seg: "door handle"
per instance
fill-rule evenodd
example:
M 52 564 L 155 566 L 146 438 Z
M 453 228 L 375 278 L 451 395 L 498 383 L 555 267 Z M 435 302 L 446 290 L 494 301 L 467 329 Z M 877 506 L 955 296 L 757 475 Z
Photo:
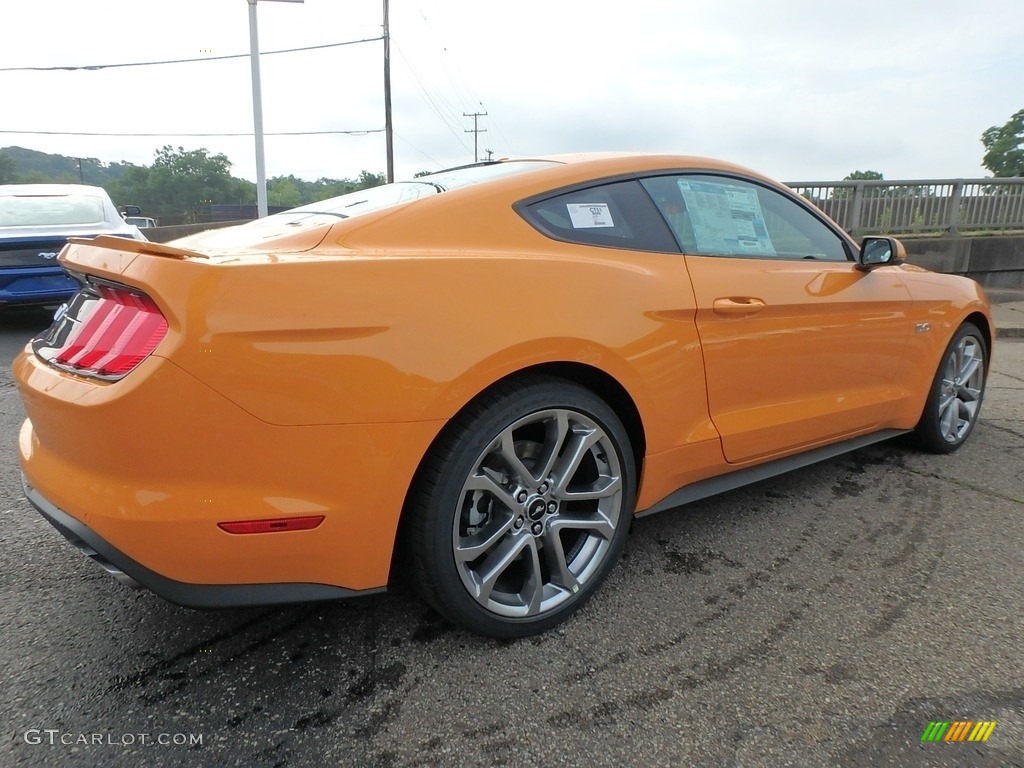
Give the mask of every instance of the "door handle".
M 739 315 L 747 315 L 754 314 L 763 310 L 766 306 L 765 302 L 760 299 L 752 297 L 728 297 L 715 299 L 713 303 L 713 309 L 716 314 L 732 316 Z

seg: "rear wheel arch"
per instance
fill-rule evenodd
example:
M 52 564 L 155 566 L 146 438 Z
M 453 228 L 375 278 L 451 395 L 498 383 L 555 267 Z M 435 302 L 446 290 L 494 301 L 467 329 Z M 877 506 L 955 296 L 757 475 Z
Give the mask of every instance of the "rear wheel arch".
M 392 554 L 390 582 L 401 576 L 399 570 L 408 559 L 408 521 L 415 497 L 421 484 L 425 465 L 462 414 L 488 395 L 517 381 L 546 377 L 564 380 L 584 387 L 602 400 L 613 410 L 625 429 L 632 449 L 637 490 L 642 479 L 643 460 L 646 449 L 646 435 L 642 418 L 633 397 L 621 383 L 608 373 L 587 364 L 571 362 L 549 362 L 518 370 L 499 379 L 467 401 L 463 406 L 435 436 L 421 458 L 407 490 L 397 528 Z
M 606 372 L 588 365 L 579 363 L 548 363 L 526 369 L 515 375 L 545 374 L 571 381 L 585 387 L 606 402 L 621 420 L 629 437 L 636 465 L 636 476 L 640 478 L 646 447 L 646 435 L 642 417 L 633 397 L 621 383 Z

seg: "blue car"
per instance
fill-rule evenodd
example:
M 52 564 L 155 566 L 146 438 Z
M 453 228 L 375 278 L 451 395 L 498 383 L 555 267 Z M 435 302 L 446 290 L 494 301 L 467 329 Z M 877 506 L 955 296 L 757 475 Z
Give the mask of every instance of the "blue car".
M 64 273 L 56 258 L 68 239 L 106 234 L 146 240 L 138 228 L 124 221 L 106 192 L 100 187 L 75 184 L 18 184 L 0 186 L 0 307 L 61 304 L 77 291 L 76 283 Z

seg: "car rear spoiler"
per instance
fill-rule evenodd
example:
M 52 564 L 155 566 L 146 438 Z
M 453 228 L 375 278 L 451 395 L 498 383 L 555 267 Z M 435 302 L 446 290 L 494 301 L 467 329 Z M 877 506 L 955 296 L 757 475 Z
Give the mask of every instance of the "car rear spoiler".
M 108 235 L 99 235 L 91 238 L 72 237 L 68 239 L 68 243 L 86 245 L 125 252 L 158 256 L 181 260 L 193 258 L 208 260 L 209 256 L 198 252 L 153 242 Z

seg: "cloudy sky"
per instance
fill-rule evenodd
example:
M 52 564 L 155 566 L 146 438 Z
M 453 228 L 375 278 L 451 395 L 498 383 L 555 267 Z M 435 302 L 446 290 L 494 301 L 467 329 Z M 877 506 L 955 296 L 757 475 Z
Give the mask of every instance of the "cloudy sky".
M 567 2 L 563 0 L 390 0 L 396 177 L 473 161 L 473 121 L 462 113 L 487 112 L 479 121 L 480 157 L 616 150 L 705 155 L 731 160 L 788 181 L 839 179 L 854 169 L 880 171 L 889 179 L 983 177 L 981 133 L 1024 107 L 1024 4 L 1019 0 L 729 0 L 650 0 Z M 155 147 L 168 144 L 225 153 L 239 176 L 255 179 L 249 58 L 209 60 L 250 51 L 247 0 L 5 0 L 0 11 L 3 44 L 0 48 L 0 146 L 12 145 L 75 156 L 149 164 Z M 381 41 L 270 55 L 270 51 L 328 45 L 381 36 L 382 0 L 307 0 L 303 3 L 259 1 L 258 9 L 267 174 L 340 178 L 385 169 L 382 45 Z M 36 72 L 44 67 L 86 67 L 191 58 L 205 59 L 195 63 Z M 161 134 L 156 136 L 108 136 L 75 134 Z M 363 135 L 317 132 L 377 131 Z

